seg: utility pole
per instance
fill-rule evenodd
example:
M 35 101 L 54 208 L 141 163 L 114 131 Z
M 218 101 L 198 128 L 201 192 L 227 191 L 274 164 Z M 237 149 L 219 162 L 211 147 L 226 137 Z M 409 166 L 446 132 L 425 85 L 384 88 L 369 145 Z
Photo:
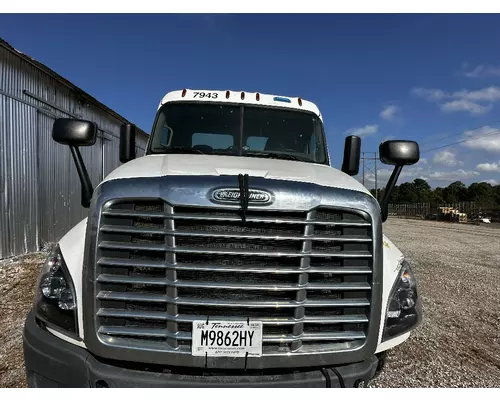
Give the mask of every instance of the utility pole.
M 362 183 L 364 187 L 365 184 L 365 158 L 364 153 L 365 155 L 364 151 L 362 154 L 363 154 L 362 158 L 363 166 Z
M 363 171 L 362 182 L 365 186 L 365 179 L 370 175 L 374 175 L 375 192 L 375 196 L 378 201 L 378 183 L 377 168 L 378 152 L 362 152 Z

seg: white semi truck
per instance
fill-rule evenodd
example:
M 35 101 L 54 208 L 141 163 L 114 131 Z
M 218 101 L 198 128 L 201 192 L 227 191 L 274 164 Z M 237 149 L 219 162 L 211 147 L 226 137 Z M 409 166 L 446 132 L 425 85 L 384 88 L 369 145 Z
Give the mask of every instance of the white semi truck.
M 395 166 L 380 204 L 353 176 L 359 171 L 360 137 L 346 137 L 341 171 L 331 167 L 321 114 L 314 104 L 301 98 L 232 91 L 181 90 L 168 93 L 160 103 L 144 157 L 135 158 L 135 126 L 124 124 L 120 136 L 120 166 L 93 189 L 78 148 L 95 144 L 98 126 L 86 120 L 56 119 L 52 139 L 70 147 L 82 185 L 82 206 L 89 209 L 88 217 L 71 229 L 51 252 L 38 278 L 34 305 L 26 320 L 23 338 L 27 379 L 29 387 L 124 387 L 139 386 L 188 387 L 363 387 L 381 369 L 386 351 L 405 341 L 422 320 L 422 305 L 409 263 L 381 230 L 387 217 L 388 199 L 403 167 L 419 161 L 419 145 L 412 141 L 385 141 L 379 148 L 381 162 Z

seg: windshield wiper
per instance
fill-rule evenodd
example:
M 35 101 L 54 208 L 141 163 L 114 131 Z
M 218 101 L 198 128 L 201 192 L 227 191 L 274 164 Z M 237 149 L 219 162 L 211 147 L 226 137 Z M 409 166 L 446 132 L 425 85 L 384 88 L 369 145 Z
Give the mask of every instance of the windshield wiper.
M 307 159 L 302 157 L 301 157 L 285 153 L 265 152 L 248 151 L 243 153 L 245 155 L 259 157 L 263 157 L 281 159 L 287 160 L 302 161 L 311 161 Z
M 200 150 L 187 147 L 177 146 L 172 146 L 174 147 L 168 146 L 163 146 L 162 144 L 163 149 L 167 152 L 176 153 L 199 154 L 207 154 Z

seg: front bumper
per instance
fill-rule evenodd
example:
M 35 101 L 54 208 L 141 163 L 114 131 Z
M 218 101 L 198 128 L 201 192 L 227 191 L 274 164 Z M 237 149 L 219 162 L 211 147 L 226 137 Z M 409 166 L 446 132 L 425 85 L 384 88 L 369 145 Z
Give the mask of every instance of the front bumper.
M 119 366 L 106 363 L 106 360 L 97 359 L 88 351 L 58 338 L 39 326 L 31 312 L 26 319 L 23 338 L 25 364 L 28 386 L 33 387 L 329 387 L 337 387 L 341 386 L 338 378 L 332 368 L 299 370 L 241 371 L 241 374 L 230 371 L 208 371 L 196 369 L 173 370 L 156 366 L 125 364 Z M 341 376 L 346 387 L 355 387 L 374 378 L 380 360 L 375 354 L 363 362 L 333 367 Z

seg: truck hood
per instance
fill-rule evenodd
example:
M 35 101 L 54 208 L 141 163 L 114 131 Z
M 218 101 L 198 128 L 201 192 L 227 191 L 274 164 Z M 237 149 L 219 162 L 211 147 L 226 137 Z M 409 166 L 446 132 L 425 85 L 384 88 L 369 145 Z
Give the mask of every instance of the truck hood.
M 180 175 L 213 176 L 247 174 L 251 177 L 261 177 L 269 179 L 297 181 L 316 184 L 323 186 L 354 190 L 369 194 L 368 190 L 358 181 L 346 174 L 329 166 L 285 160 L 249 157 L 223 156 L 195 154 L 169 154 L 167 155 L 149 155 L 135 159 L 117 168 L 106 177 L 103 182 L 111 180 L 141 177 L 156 177 L 172 175 Z

